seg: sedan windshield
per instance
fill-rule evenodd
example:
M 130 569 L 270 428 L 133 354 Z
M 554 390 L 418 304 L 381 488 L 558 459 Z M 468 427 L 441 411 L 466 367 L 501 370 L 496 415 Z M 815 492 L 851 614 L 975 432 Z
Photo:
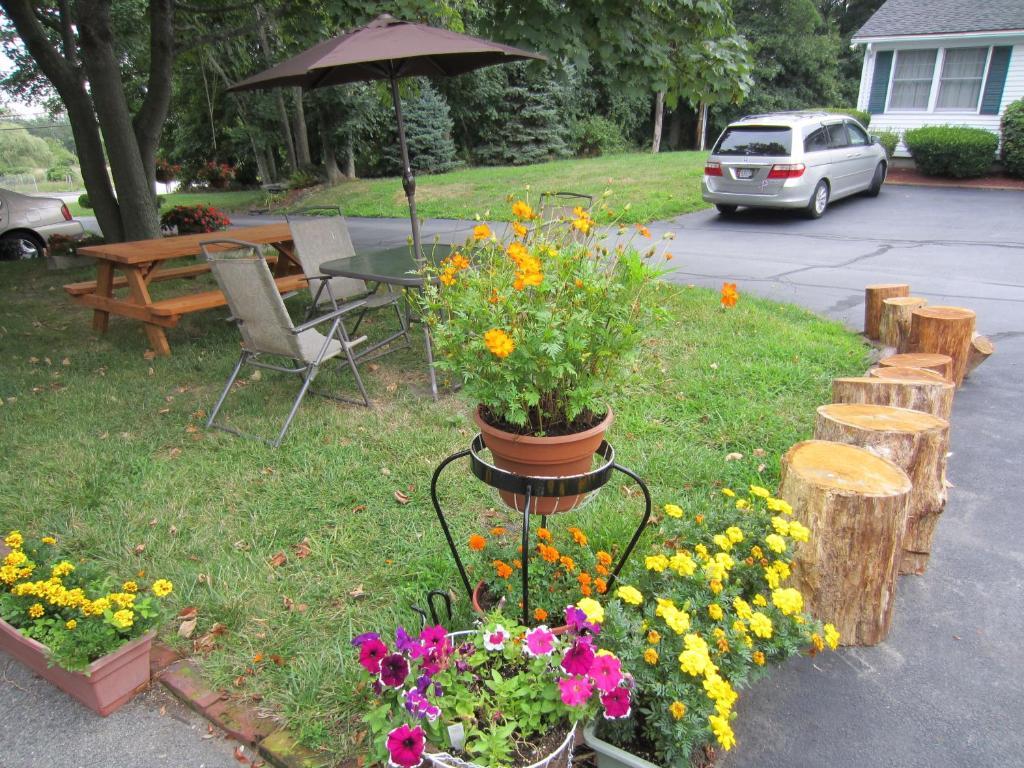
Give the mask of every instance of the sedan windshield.
M 791 150 L 792 133 L 789 127 L 754 126 L 734 126 L 726 129 L 712 153 L 716 155 L 759 156 L 785 157 L 789 155 Z

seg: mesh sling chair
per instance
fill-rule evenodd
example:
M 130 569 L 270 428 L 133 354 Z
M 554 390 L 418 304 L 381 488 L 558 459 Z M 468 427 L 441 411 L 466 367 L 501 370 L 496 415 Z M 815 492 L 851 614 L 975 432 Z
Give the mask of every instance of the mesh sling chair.
M 549 232 L 565 228 L 573 242 L 580 242 L 585 239 L 584 233 L 574 229 L 565 221 L 573 217 L 573 211 L 577 206 L 589 213 L 593 206 L 595 198 L 591 195 L 569 192 L 543 192 L 540 196 L 540 208 L 539 215 L 541 227 Z
M 360 300 L 364 302 L 350 332 L 356 333 L 366 313 L 372 310 L 389 307 L 394 309 L 400 329 L 360 351 L 355 359 L 362 360 L 384 346 L 400 338 L 404 338 L 403 347 L 410 343 L 408 318 L 401 308 L 402 293 L 389 286 L 384 290 L 372 290 L 363 280 L 323 275 L 320 266 L 326 261 L 356 255 L 344 216 L 338 206 L 316 206 L 306 208 L 285 217 L 291 231 L 295 251 L 294 256 L 300 261 L 312 295 L 311 313 L 337 308 L 342 301 Z M 330 212 L 337 215 L 323 216 L 309 216 L 315 212 Z
M 323 315 L 295 325 L 289 315 L 266 262 L 257 245 L 238 240 L 224 238 L 203 242 L 200 247 L 227 302 L 242 337 L 242 353 L 207 421 L 207 428 L 216 428 L 246 437 L 263 440 L 276 448 L 282 442 L 301 403 L 324 362 L 342 355 L 346 358 L 362 398 L 362 402 L 316 392 L 331 399 L 370 406 L 370 402 L 358 372 L 352 349 L 366 338 L 350 339 L 342 324 L 342 316 L 363 307 L 358 301 L 339 306 Z M 300 375 L 302 386 L 278 435 L 272 440 L 246 434 L 214 421 L 243 365 Z M 292 361 L 292 367 L 263 362 L 263 356 L 286 358 Z M 326 335 L 315 328 L 328 324 Z

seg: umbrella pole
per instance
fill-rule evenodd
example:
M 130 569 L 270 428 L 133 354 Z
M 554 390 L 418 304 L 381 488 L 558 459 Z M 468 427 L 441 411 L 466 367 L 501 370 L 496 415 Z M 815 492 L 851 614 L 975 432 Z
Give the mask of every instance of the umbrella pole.
M 407 197 L 410 214 L 414 254 L 417 264 L 422 264 L 424 259 L 421 247 L 419 225 L 416 209 L 415 196 L 415 178 L 412 172 L 410 164 L 397 79 L 393 73 L 390 78 L 390 85 L 396 117 L 401 159 L 403 168 L 402 183 Z

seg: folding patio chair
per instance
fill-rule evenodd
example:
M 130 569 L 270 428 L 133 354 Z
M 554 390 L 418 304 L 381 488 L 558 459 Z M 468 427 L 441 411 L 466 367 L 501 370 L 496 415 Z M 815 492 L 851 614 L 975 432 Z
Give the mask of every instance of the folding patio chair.
M 367 338 L 350 339 L 342 323 L 343 316 L 364 306 L 360 300 L 341 305 L 323 315 L 295 325 L 291 319 L 269 269 L 257 245 L 239 240 L 222 238 L 203 242 L 200 247 L 227 302 L 242 337 L 242 353 L 207 421 L 207 426 L 251 438 L 263 440 L 275 448 L 280 445 L 307 391 L 324 363 L 341 355 L 345 356 L 362 398 L 362 402 L 319 392 L 314 393 L 336 400 L 370 406 L 370 402 L 358 372 L 352 349 Z M 214 421 L 243 365 L 300 375 L 302 386 L 276 439 L 268 439 L 246 434 Z M 285 358 L 292 361 L 292 367 L 263 362 L 265 356 Z M 319 332 L 315 327 L 330 324 L 326 334 Z M 211 252 L 210 246 L 235 246 Z
M 556 231 L 561 228 L 566 228 L 573 242 L 579 242 L 586 238 L 582 232 L 570 227 L 566 219 L 572 219 L 574 208 L 579 207 L 589 213 L 593 207 L 594 199 L 593 195 L 569 192 L 543 192 L 540 196 L 540 206 L 539 215 L 540 225 L 543 229 Z
M 404 338 L 403 347 L 410 343 L 408 316 L 401 309 L 402 293 L 384 285 L 384 290 L 372 289 L 362 280 L 323 275 L 320 268 L 325 261 L 353 256 L 355 252 L 345 219 L 338 206 L 313 206 L 285 216 L 290 227 L 295 250 L 294 255 L 301 263 L 312 297 L 310 313 L 336 308 L 340 302 L 358 300 L 365 302 L 350 333 L 356 333 L 366 313 L 381 308 L 392 307 L 401 326 L 398 331 L 360 351 L 355 359 L 362 360 L 380 348 L 400 338 Z M 330 212 L 337 215 L 309 216 L 314 212 Z

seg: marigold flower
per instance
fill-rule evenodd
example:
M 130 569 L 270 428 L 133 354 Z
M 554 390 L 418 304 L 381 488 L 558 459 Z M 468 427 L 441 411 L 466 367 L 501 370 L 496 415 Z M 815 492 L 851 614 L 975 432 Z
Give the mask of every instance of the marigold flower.
M 9 533 L 4 539 L 4 544 L 10 549 L 14 550 L 19 549 L 22 547 L 24 540 L 22 535 L 19 531 L 15 530 Z
M 716 621 L 720 621 L 723 616 L 723 611 L 721 606 L 716 603 L 713 603 L 708 606 L 708 613 L 711 618 Z
M 709 722 L 716 738 L 723 749 L 729 751 L 736 743 L 734 733 L 729 723 L 727 718 L 715 715 L 709 716 Z
M 584 598 L 576 603 L 576 607 L 583 611 L 586 616 L 587 621 L 599 624 L 603 622 L 604 618 L 604 609 L 599 603 L 592 599 L 588 598 Z
M 51 576 L 58 578 L 62 578 L 70 574 L 75 570 L 75 566 L 71 563 L 67 561 L 62 561 L 51 568 Z
M 580 589 L 581 594 L 585 597 L 591 597 L 593 593 L 591 585 L 581 584 Z
M 40 539 L 41 543 L 49 545 L 55 545 L 57 542 L 56 538 L 49 536 L 45 536 Z
M 750 509 L 750 502 L 746 499 L 737 499 L 735 503 L 736 509 L 743 511 Z
M 70 630 L 74 630 L 77 626 L 77 620 L 73 619 L 69 619 L 65 624 L 66 629 L 70 631 Z
M 482 223 L 474 227 L 472 231 L 472 238 L 477 241 L 482 240 L 486 240 L 492 236 L 492 232 L 487 224 Z
M 602 565 L 610 565 L 612 561 L 612 557 L 609 553 L 605 551 L 599 550 L 596 554 L 596 558 L 598 563 Z
M 575 570 L 575 564 L 574 560 L 570 556 L 562 555 L 559 560 L 559 561 L 566 571 L 570 573 Z
M 735 306 L 738 300 L 739 296 L 735 283 L 724 282 L 722 288 L 720 301 L 723 308 L 730 308 Z
M 603 594 L 607 592 L 607 583 L 605 579 L 599 578 L 595 578 L 593 583 L 595 588 L 599 594 Z
M 486 545 L 486 539 L 482 536 L 478 534 L 474 534 L 469 537 L 468 544 L 469 548 L 474 551 L 481 551 Z
M 578 574 L 577 579 L 580 585 L 588 585 L 592 583 L 592 578 L 588 572 L 582 571 Z
M 492 564 L 498 577 L 504 579 L 508 579 L 511 575 L 513 571 L 512 567 L 503 561 L 499 560 L 494 560 Z
M 834 625 L 830 623 L 826 623 L 823 628 L 825 635 L 825 640 L 828 646 L 831 650 L 835 650 L 839 644 L 840 634 L 836 629 Z
M 662 640 L 660 633 L 653 629 L 648 632 L 647 637 L 647 642 L 653 645 L 657 645 Z
M 762 498 L 768 499 L 771 495 L 769 491 L 765 488 L 757 485 L 750 485 L 749 488 L 751 494 Z
M 663 511 L 670 517 L 677 518 L 681 518 L 683 515 L 683 511 L 678 505 L 672 504 L 664 504 Z
M 625 585 L 618 588 L 615 594 L 626 603 L 636 606 L 641 605 L 643 601 L 643 595 L 635 588 L 629 585 Z
M 545 621 L 548 617 L 548 612 L 542 608 L 536 608 L 533 613 L 533 616 L 536 621 Z
M 762 666 L 765 664 L 765 654 L 761 651 L 755 651 L 752 655 L 752 659 L 755 664 Z
M 797 521 L 794 520 L 789 523 L 789 535 L 794 541 L 803 542 L 808 542 L 810 530 Z
M 658 554 L 656 555 L 645 557 L 645 569 L 661 573 L 669 566 L 669 558 L 662 554 Z
M 34 603 L 28 610 L 28 616 L 34 619 L 42 617 L 45 613 L 45 609 L 41 603 Z
M 767 606 L 767 601 L 763 594 L 757 594 L 753 599 L 753 604 L 758 606 L 763 607 Z
M 653 648 L 647 648 L 644 652 L 643 657 L 645 662 L 651 665 L 657 665 L 659 658 L 658 652 Z
M 538 544 L 538 552 L 545 561 L 552 564 L 558 562 L 560 555 L 557 549 L 554 547 L 542 544 Z
M 114 613 L 111 618 L 112 623 L 118 628 L 123 630 L 128 629 L 134 624 L 134 615 L 132 611 L 126 609 L 122 609 Z
M 714 579 L 709 582 L 709 587 L 713 594 L 718 594 L 723 590 L 723 586 L 720 580 Z
M 499 329 L 492 329 L 484 333 L 484 342 L 490 352 L 499 358 L 507 358 L 515 349 L 515 344 L 511 337 L 503 330 Z
M 490 533 L 495 536 L 499 536 L 504 534 L 506 531 L 505 527 L 497 526 L 491 529 Z
M 683 702 L 676 700 L 669 706 L 669 711 L 672 717 L 676 720 L 680 720 L 685 716 L 687 709 Z
M 817 633 L 813 633 L 811 636 L 811 646 L 814 653 L 821 652 L 824 648 L 824 641 L 822 637 Z
M 552 537 L 551 532 L 547 529 L 542 527 L 537 530 L 537 539 L 544 541 L 551 541 Z
M 777 534 L 770 534 L 765 537 L 765 544 L 773 551 L 780 554 L 786 551 L 786 543 L 784 539 Z
M 123 583 L 122 588 L 123 592 L 130 593 L 134 593 L 138 592 L 138 584 L 134 581 L 130 580 Z
M 158 579 L 153 583 L 151 588 L 154 594 L 158 597 L 165 597 L 173 591 L 173 586 L 172 582 L 166 579 Z
M 768 639 L 772 637 L 773 630 L 773 626 L 770 618 L 759 611 L 754 611 L 749 620 L 750 630 L 757 636 L 764 639 Z
M 578 527 L 569 527 L 569 531 L 575 543 L 581 546 L 586 546 L 588 542 L 588 539 L 585 533 Z

